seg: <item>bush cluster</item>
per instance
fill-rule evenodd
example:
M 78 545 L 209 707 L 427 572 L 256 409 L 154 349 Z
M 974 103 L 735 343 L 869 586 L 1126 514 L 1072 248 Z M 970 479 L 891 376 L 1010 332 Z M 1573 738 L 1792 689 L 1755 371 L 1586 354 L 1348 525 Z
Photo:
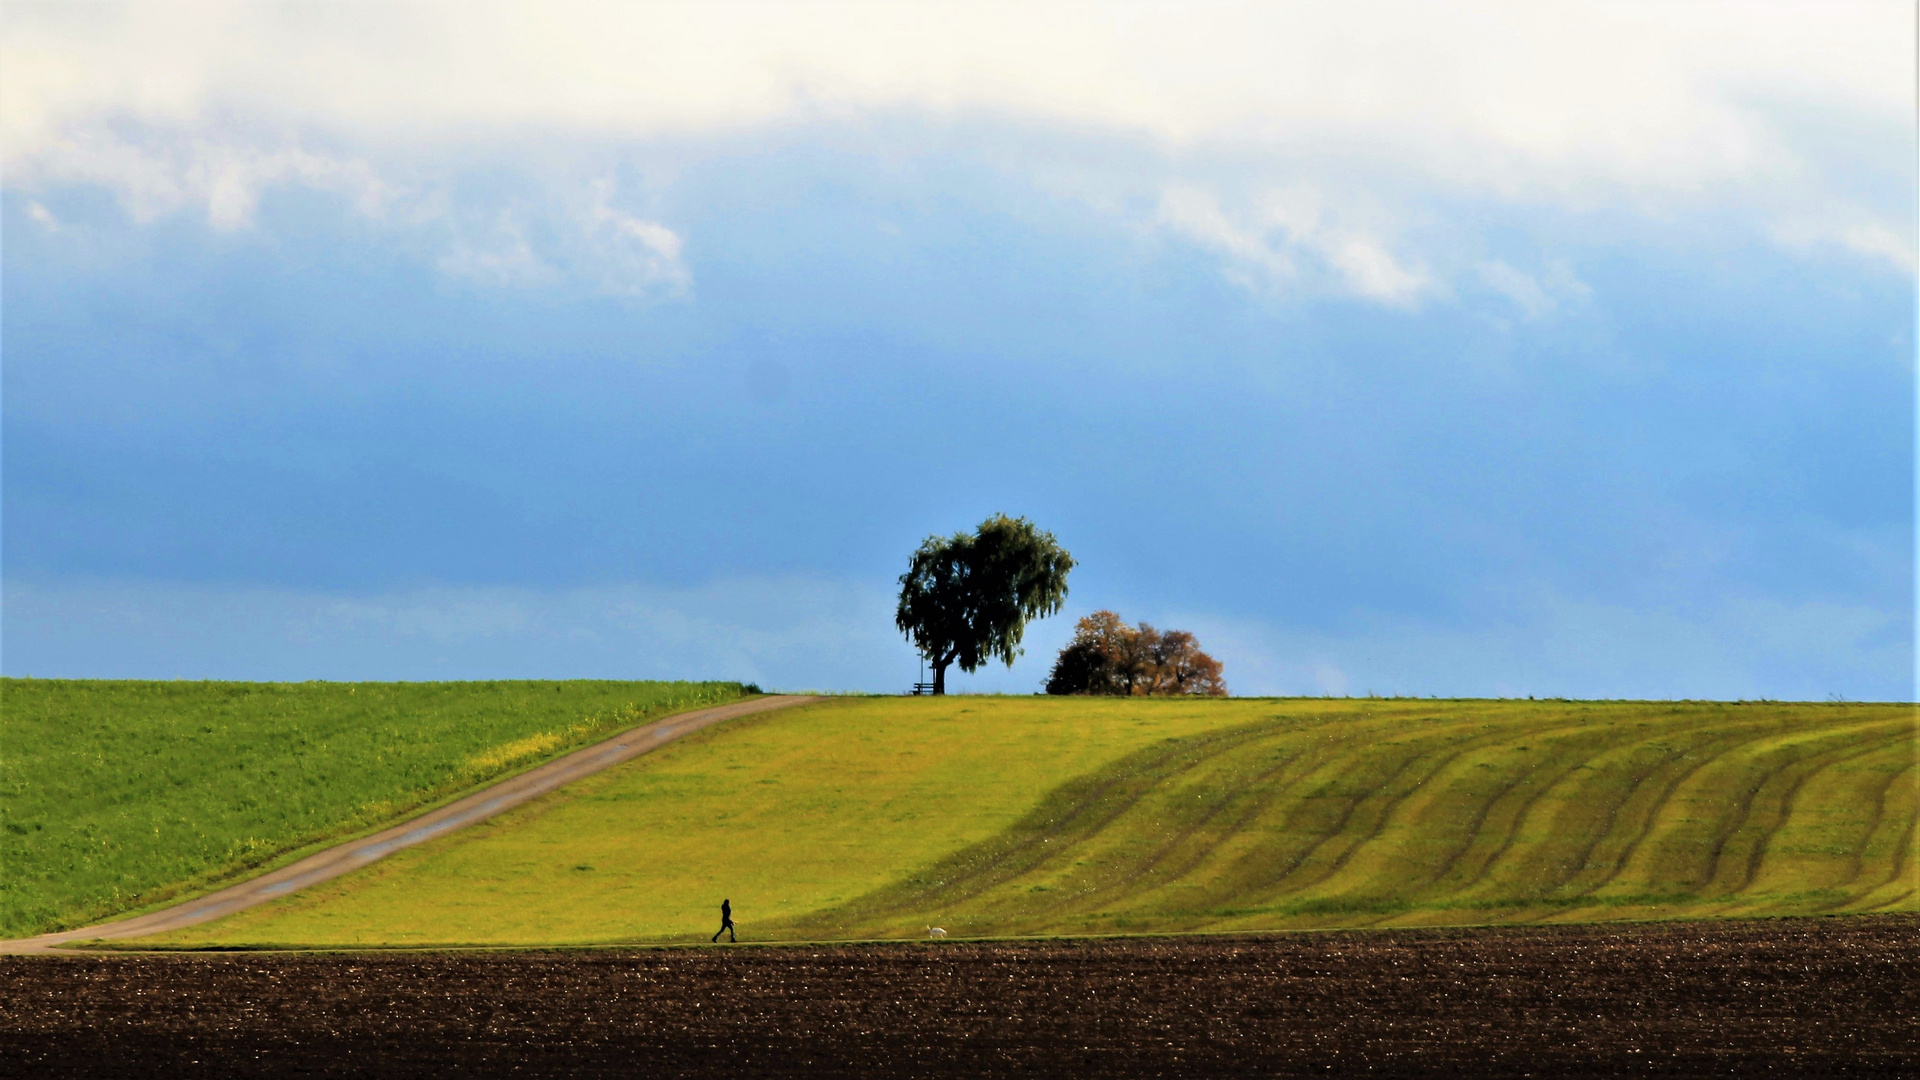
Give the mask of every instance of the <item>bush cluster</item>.
M 1195 635 L 1181 630 L 1160 631 L 1142 621 L 1137 627 L 1127 625 L 1115 612 L 1102 610 L 1080 619 L 1074 637 L 1060 653 L 1044 688 L 1048 694 L 1084 694 L 1126 696 L 1175 695 L 1226 696 L 1227 690 L 1222 677 L 1222 665 L 1199 648 Z

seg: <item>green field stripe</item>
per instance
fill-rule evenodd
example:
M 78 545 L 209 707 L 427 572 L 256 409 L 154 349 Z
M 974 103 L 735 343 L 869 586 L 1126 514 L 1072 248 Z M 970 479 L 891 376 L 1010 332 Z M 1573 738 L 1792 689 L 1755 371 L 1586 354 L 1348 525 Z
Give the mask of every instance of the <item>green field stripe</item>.
M 1441 849 L 1441 853 L 1417 856 L 1407 852 L 1377 852 L 1372 859 L 1375 879 L 1397 884 L 1402 909 L 1458 898 L 1452 895 L 1466 884 L 1483 878 L 1495 855 L 1511 844 L 1524 814 L 1550 791 L 1557 773 L 1541 767 L 1558 757 L 1590 753 L 1619 734 L 1584 708 L 1553 727 L 1528 726 L 1500 744 L 1480 748 L 1453 763 L 1445 774 L 1435 777 L 1425 800 L 1410 800 L 1395 812 L 1409 821 L 1403 843 Z M 1380 894 L 1381 919 L 1394 917 L 1389 893 L 1362 885 L 1351 892 Z M 1515 752 L 1529 755 L 1524 764 L 1511 759 Z M 1512 903 L 1512 895 L 1481 900 Z M 1355 911 L 1354 897 L 1338 906 Z M 1570 760 L 1561 774 L 1573 771 L 1578 765 Z M 1536 749 L 1560 744 L 1558 751 Z M 1471 857 L 1476 848 L 1483 853 L 1479 859 Z
M 1354 739 L 1340 744 L 1337 753 L 1320 760 L 1294 780 L 1293 789 L 1266 804 L 1260 819 L 1278 819 L 1264 834 L 1275 842 L 1244 853 L 1227 871 L 1228 880 L 1244 890 L 1246 900 L 1265 906 L 1291 891 L 1295 875 L 1315 866 L 1315 859 L 1348 830 L 1368 802 L 1427 756 L 1430 743 L 1456 736 L 1452 725 L 1441 730 L 1415 733 L 1396 732 L 1403 738 L 1388 742 Z
M 1444 870 L 1420 884 L 1427 894 L 1469 894 L 1501 890 L 1493 880 L 1498 866 L 1520 847 L 1528 822 L 1567 785 L 1582 780 L 1580 773 L 1594 755 L 1618 740 L 1618 734 L 1585 723 L 1563 739 L 1552 739 L 1552 733 L 1527 734 L 1528 742 L 1549 741 L 1565 744 L 1567 751 L 1587 751 L 1579 757 L 1568 757 L 1549 769 L 1558 754 L 1530 767 L 1528 774 L 1515 776 L 1510 784 L 1486 804 L 1469 835 L 1465 836 Z M 1537 862 L 1528 862 L 1529 875 L 1537 878 L 1540 867 Z M 1536 880 L 1532 892 L 1542 891 Z
M 1735 799 L 1709 851 L 1706 876 L 1693 891 L 1704 896 L 1733 897 L 1752 882 L 1768 837 L 1785 819 L 1790 799 L 1807 776 L 1817 772 L 1824 764 L 1838 764 L 1874 749 L 1860 750 L 1856 740 L 1867 733 L 1865 727 L 1801 733 L 1796 737 L 1783 737 L 1765 753 L 1770 762 L 1763 769 Z
M 1548 754 L 1488 800 L 1445 872 L 1423 883 L 1426 892 L 1437 894 L 1468 893 L 1488 886 L 1501 863 L 1521 845 L 1529 822 L 1543 806 L 1550 805 L 1570 785 L 1579 785 L 1595 756 L 1618 744 L 1621 736 L 1612 724 L 1601 724 L 1585 715 L 1578 724 L 1558 729 L 1520 733 L 1529 743 L 1514 752 L 1532 753 L 1533 742 L 1557 743 L 1564 753 Z M 1529 877 L 1538 879 L 1541 867 L 1538 861 L 1528 860 Z M 1484 852 L 1477 858 L 1470 858 L 1477 847 Z M 1531 891 L 1542 892 L 1537 879 Z
M 954 906 L 979 896 L 1038 867 L 1054 856 L 1053 843 L 1066 847 L 1097 833 L 1148 794 L 1163 778 L 1243 742 L 1294 722 L 1290 719 L 1263 721 L 1203 735 L 1172 738 L 1124 757 L 1112 766 L 1072 779 L 1047 794 L 1030 813 L 999 834 L 909 874 L 903 880 L 839 906 L 800 917 L 780 927 L 798 933 L 829 928 L 851 932 L 908 914 Z
M 1896 891 L 1875 904 L 1875 910 L 1912 909 L 1917 894 L 1920 894 L 1920 876 L 1913 865 L 1913 856 L 1916 822 L 1911 821 L 1902 833 L 1893 860 L 1895 869 L 1888 882 L 1888 886 Z
M 1097 891 L 1090 890 L 1054 910 L 1055 917 L 1083 916 L 1101 905 L 1112 905 L 1112 914 L 1159 912 L 1158 916 L 1193 920 L 1223 886 L 1231 891 L 1244 887 L 1244 874 L 1220 873 L 1218 852 L 1190 851 L 1184 865 L 1167 866 L 1179 843 L 1190 843 L 1193 836 L 1175 836 L 1176 844 L 1140 846 L 1108 860 L 1107 879 Z M 1436 730 L 1428 710 L 1372 715 L 1364 728 L 1344 723 L 1345 730 L 1323 742 L 1305 770 L 1296 757 L 1282 772 L 1305 776 L 1309 794 L 1323 793 L 1329 784 L 1356 787 L 1351 771 L 1351 759 L 1379 751 L 1384 742 L 1403 744 L 1409 761 L 1417 758 L 1438 734 L 1456 737 L 1468 726 L 1453 722 Z M 1228 843 L 1229 850 L 1284 790 L 1275 781 L 1288 777 L 1266 775 L 1260 770 L 1239 766 L 1245 775 L 1235 785 L 1244 788 L 1254 780 L 1271 790 L 1249 795 L 1246 808 L 1217 839 Z M 1234 768 L 1238 763 L 1231 759 L 1272 752 L 1266 745 L 1247 744 L 1213 767 Z M 1166 812 L 1144 802 L 1132 812 L 1135 817 Z M 1327 760 L 1346 762 L 1332 778 L 1324 775 Z M 1115 832 L 1126 833 L 1127 822 L 1115 824 Z M 1212 873 L 1199 874 L 1200 866 L 1212 864 Z M 1306 852 L 1296 847 L 1295 862 Z
M 1131 861 L 1132 865 L 1097 885 L 1068 890 L 1051 907 L 1057 916 L 1081 913 L 1105 905 L 1117 894 L 1140 905 L 1159 882 L 1185 882 L 1260 813 L 1261 807 L 1279 787 L 1281 779 L 1297 768 L 1310 751 L 1305 745 L 1286 746 L 1267 758 L 1258 771 L 1234 777 L 1236 760 L 1251 751 L 1270 749 L 1271 743 L 1257 739 L 1233 748 L 1209 762 L 1208 777 L 1193 776 L 1201 767 L 1187 769 L 1169 780 L 1172 800 L 1183 803 L 1190 797 L 1207 803 L 1172 835 Z M 1052 855 L 1047 863 L 1035 867 L 1029 876 L 1043 872 L 1050 866 L 1080 856 L 1079 862 L 1100 861 L 1099 853 L 1091 849 L 1099 838 L 1090 836 L 1084 841 Z M 1167 818 L 1178 817 L 1178 808 L 1148 809 L 1145 797 L 1128 812 L 1133 814 L 1154 813 Z M 1222 772 L 1228 776 L 1217 779 L 1212 800 L 1191 792 Z M 1104 831 L 1111 831 L 1120 821 L 1116 818 Z
M 1902 823 L 1913 808 L 1893 802 L 1892 793 L 1915 763 L 1912 741 L 1896 733 L 1894 738 L 1847 760 L 1832 762 L 1807 778 L 1796 793 L 1786 819 L 1771 835 L 1754 881 L 1738 894 L 1743 905 L 1776 906 L 1781 903 L 1803 904 L 1815 911 L 1840 909 L 1859 901 L 1864 894 L 1883 882 L 1877 874 L 1870 882 L 1861 880 L 1867 849 L 1889 813 Z
M 1532 755 L 1532 746 L 1591 731 L 1591 725 L 1578 718 L 1558 718 L 1560 726 L 1519 731 L 1502 730 L 1491 743 L 1466 748 L 1432 773 L 1423 784 L 1392 807 L 1388 819 L 1354 851 L 1341 873 L 1316 885 L 1317 891 L 1355 902 L 1371 897 L 1380 907 L 1413 903 L 1438 880 L 1454 872 L 1460 858 L 1481 841 L 1486 825 L 1503 798 L 1526 780 L 1519 771 L 1500 764 L 1514 753 L 1516 742 L 1524 741 Z
M 1382 875 L 1369 862 L 1377 851 L 1393 854 L 1391 841 L 1384 835 L 1408 804 L 1432 790 L 1431 774 L 1443 771 L 1450 760 L 1472 753 L 1481 745 L 1511 738 L 1507 724 L 1487 725 L 1484 715 L 1451 718 L 1443 724 L 1397 730 L 1394 739 L 1354 747 L 1353 754 L 1376 759 L 1390 749 L 1394 754 L 1394 775 L 1380 777 L 1370 790 L 1351 783 L 1353 763 L 1339 769 L 1351 789 L 1342 813 L 1333 817 L 1309 804 L 1325 794 L 1325 780 L 1289 800 L 1276 800 L 1274 806 L 1285 815 L 1279 825 L 1254 834 L 1268 843 L 1239 855 L 1231 872 L 1223 876 L 1203 899 L 1216 912 L 1280 912 L 1300 907 L 1379 907 L 1397 898 L 1383 895 L 1373 881 Z M 1345 849 L 1316 867 L 1312 856 L 1325 854 L 1333 841 Z M 1361 880 L 1352 887 L 1341 883 L 1355 877 Z M 1408 775 L 1408 770 L 1421 770 L 1429 775 Z
M 1899 754 L 1902 767 L 1887 770 L 1886 780 L 1869 800 L 1872 810 L 1859 844 L 1852 846 L 1849 873 L 1842 885 L 1854 885 L 1865 871 L 1869 849 L 1883 822 L 1893 821 L 1897 830 L 1899 819 L 1907 818 L 1907 833 L 1911 835 L 1914 817 L 1920 812 L 1912 791 L 1917 770 L 1920 766 L 1920 754 L 1916 754 L 1916 744 L 1910 733 L 1903 745 L 1894 748 Z M 1890 806 L 1895 808 L 1894 814 L 1887 813 Z
M 1890 870 L 1877 886 L 1863 892 L 1858 901 L 1845 906 L 1843 910 L 1860 911 L 1912 909 L 1920 892 L 1920 870 L 1914 866 L 1915 833 L 1920 824 L 1920 765 L 1910 762 L 1889 787 L 1884 805 L 1895 808 L 1893 813 L 1883 813 L 1876 822 L 1875 829 L 1861 848 L 1863 859 L 1872 859 L 1877 851 L 1886 851 Z
M 1124 799 L 1111 798 L 1112 781 L 1085 776 L 1049 796 L 1046 809 L 953 862 L 994 865 L 992 880 L 972 879 L 948 865 L 914 873 L 916 879 L 947 882 L 935 893 L 912 898 L 893 897 L 880 906 L 899 919 L 911 908 L 935 911 L 971 900 L 979 912 L 992 912 L 1003 927 L 1049 925 L 1055 920 L 1088 917 L 1115 903 L 1130 911 L 1163 883 L 1188 888 L 1189 868 L 1178 866 L 1180 851 L 1228 809 L 1244 801 L 1253 803 L 1234 817 L 1235 827 L 1218 831 L 1230 836 L 1271 797 L 1248 789 L 1273 785 L 1274 773 L 1300 772 L 1301 760 L 1348 759 L 1379 730 L 1401 730 L 1407 709 L 1386 709 L 1356 717 L 1347 713 L 1311 715 L 1242 730 L 1246 737 L 1215 744 L 1210 753 L 1165 755 L 1151 763 L 1152 782 L 1136 788 Z M 1097 791 L 1105 805 L 1101 813 L 1070 832 L 1060 828 L 1063 821 L 1082 816 L 1062 808 L 1063 804 L 1088 803 Z M 1240 756 L 1283 752 L 1277 771 L 1271 761 L 1251 777 L 1231 778 Z M 1214 799 L 1196 808 L 1180 786 L 1202 782 L 1195 778 L 1209 769 Z M 1112 771 L 1140 774 L 1141 761 L 1119 763 Z M 1290 742 L 1311 748 L 1305 752 L 1289 752 L 1275 744 Z
M 1594 892 L 1597 897 L 1631 894 L 1684 896 L 1697 895 L 1712 883 L 1729 842 L 1751 812 L 1755 800 L 1769 778 L 1803 756 L 1841 747 L 1868 722 L 1848 726 L 1809 729 L 1799 726 L 1747 740 L 1690 773 L 1671 790 L 1649 822 L 1631 857 L 1607 886 Z
M 1694 717 L 1702 722 L 1688 728 L 1641 735 L 1638 728 L 1624 733 L 1611 724 L 1602 732 L 1614 741 L 1566 768 L 1533 798 L 1516 820 L 1500 851 L 1487 861 L 1473 880 L 1458 884 L 1460 898 L 1472 902 L 1525 899 L 1562 903 L 1598 888 L 1620 861 L 1620 853 L 1640 835 L 1639 827 L 1658 806 L 1658 795 L 1671 788 L 1678 775 L 1699 767 L 1746 738 L 1746 732 L 1724 730 L 1725 718 Z
M 1356 745 L 1374 745 L 1379 732 L 1401 733 L 1404 717 L 1376 715 L 1365 728 L 1343 719 L 1337 732 L 1283 733 L 1238 747 L 1214 765 L 1214 771 L 1238 774 L 1221 785 L 1226 789 L 1218 811 L 1179 833 L 1173 842 L 1123 860 L 1102 851 L 1099 837 L 1085 846 L 1084 861 L 1137 861 L 1141 865 L 1109 874 L 1118 879 L 1096 891 L 1087 889 L 1059 909 L 1064 914 L 1084 911 L 1114 898 L 1126 901 L 1127 910 L 1168 909 L 1188 912 L 1207 907 L 1217 892 L 1239 893 L 1245 883 L 1234 876 L 1245 867 L 1239 856 L 1249 850 L 1264 850 L 1258 841 L 1269 832 L 1260 825 L 1302 780 L 1335 759 L 1351 755 Z M 1135 885 L 1130 894 L 1118 895 L 1122 884 Z M 1180 778 L 1186 783 L 1200 782 L 1190 775 Z M 1156 881 L 1140 885 L 1149 872 Z M 1168 889 L 1180 894 L 1177 904 Z
M 1292 894 L 1283 907 L 1298 912 L 1328 911 L 1349 914 L 1384 906 L 1391 908 L 1396 897 L 1370 895 L 1364 887 L 1356 894 L 1342 894 L 1338 888 L 1341 872 L 1362 847 L 1378 839 L 1390 813 L 1443 770 L 1462 757 L 1510 736 L 1506 726 L 1483 725 L 1481 734 L 1447 747 L 1445 752 L 1418 757 L 1402 766 L 1368 798 L 1357 801 L 1347 817 L 1360 821 L 1359 829 L 1349 829 L 1343 820 L 1340 830 L 1315 849 L 1337 848 L 1337 853 L 1313 874 L 1311 858 L 1303 863 L 1295 881 L 1289 882 L 1284 894 Z
M 1768 780 L 1766 788 L 1749 803 L 1748 816 L 1731 838 L 1721 858 L 1729 863 L 1738 858 L 1737 848 L 1743 841 L 1747 852 L 1738 883 L 1728 888 L 1716 888 L 1727 874 L 1717 871 L 1709 892 L 1724 892 L 1736 896 L 1752 889 L 1774 838 L 1791 818 L 1795 803 L 1808 781 L 1829 770 L 1840 768 L 1889 749 L 1898 749 L 1910 740 L 1904 731 L 1896 731 L 1863 747 L 1846 745 L 1790 763 Z
M 1363 729 L 1351 728 L 1351 721 L 1340 721 L 1347 729 L 1325 740 L 1311 740 L 1310 747 L 1288 752 L 1261 740 L 1239 746 L 1214 765 L 1219 769 L 1241 772 L 1220 801 L 1219 812 L 1211 813 L 1139 858 L 1133 868 L 1123 872 L 1102 893 L 1116 893 L 1157 871 L 1160 879 L 1178 882 L 1184 890 L 1205 887 L 1189 880 L 1209 864 L 1223 864 L 1241 839 L 1287 795 L 1289 789 L 1336 759 L 1351 757 L 1358 748 L 1379 746 L 1372 736 L 1383 728 L 1398 734 L 1406 720 L 1399 716 L 1372 717 L 1375 723 Z M 1258 754 L 1268 754 L 1267 762 L 1278 759 L 1280 764 L 1246 767 L 1237 759 Z M 1229 806 L 1239 808 L 1225 827 L 1209 832 L 1204 828 L 1219 818 Z M 1135 901 L 1146 901 L 1149 890 L 1135 889 Z
M 1624 879 L 1658 835 L 1659 824 L 1679 793 L 1747 746 L 1780 734 L 1781 721 L 1765 717 L 1733 717 L 1731 730 L 1715 731 L 1716 737 L 1704 745 L 1685 748 L 1659 745 L 1669 735 L 1661 733 L 1637 747 L 1642 750 L 1652 748 L 1658 753 L 1650 771 L 1637 780 L 1580 873 L 1559 890 L 1558 899 L 1565 901 L 1584 898 L 1594 898 L 1632 888 Z

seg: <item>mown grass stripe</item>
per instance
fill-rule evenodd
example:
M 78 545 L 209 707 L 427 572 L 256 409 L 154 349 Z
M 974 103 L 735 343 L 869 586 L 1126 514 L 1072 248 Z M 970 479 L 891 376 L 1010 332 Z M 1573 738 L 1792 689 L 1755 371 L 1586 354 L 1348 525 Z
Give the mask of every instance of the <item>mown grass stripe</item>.
M 1536 884 L 1542 899 L 1581 897 L 1605 885 L 1625 863 L 1635 839 L 1679 780 L 1740 741 L 1741 734 L 1706 724 L 1678 731 L 1663 731 L 1617 745 L 1575 766 L 1544 806 L 1550 820 L 1531 829 L 1539 837 L 1534 848 L 1524 848 L 1504 866 L 1490 865 L 1482 880 L 1496 887 L 1503 876 L 1526 876 Z M 1673 746 L 1661 746 L 1677 734 L 1696 740 Z
M 1755 740 L 1778 732 L 1749 732 L 1746 727 L 1764 725 L 1771 728 L 1777 725 L 1762 721 L 1742 726 L 1709 744 L 1707 757 L 1689 763 L 1692 753 L 1669 754 L 1666 761 L 1675 766 L 1658 788 L 1647 788 L 1644 783 L 1634 784 L 1633 794 L 1622 808 L 1623 812 L 1597 845 L 1596 850 L 1605 849 L 1607 839 L 1618 837 L 1619 849 L 1611 860 L 1601 859 L 1607 871 L 1598 878 L 1564 891 L 1568 898 L 1588 898 L 1597 896 L 1620 884 L 1645 849 L 1657 839 L 1660 822 L 1679 793 Z M 1633 806 L 1643 789 L 1655 792 L 1641 806 Z
M 1498 744 L 1509 732 L 1483 724 L 1481 733 L 1458 742 L 1449 743 L 1443 756 L 1415 755 L 1407 759 L 1372 793 L 1356 802 L 1337 830 L 1323 840 L 1314 853 L 1327 846 L 1336 846 L 1338 852 L 1318 876 L 1306 876 L 1285 886 L 1287 893 L 1311 903 L 1310 893 L 1331 893 L 1341 873 L 1364 846 L 1378 839 L 1392 811 L 1451 763 L 1490 744 Z M 1359 816 L 1364 831 L 1348 837 L 1348 822 Z M 1399 784 L 1409 773 L 1417 778 L 1410 784 Z M 1313 863 L 1311 856 L 1301 864 L 1303 869 Z
M 1771 806 L 1766 805 L 1764 791 L 1748 804 L 1746 817 L 1733 835 L 1736 841 L 1744 834 L 1748 850 L 1740 882 L 1726 891 L 1735 894 L 1746 892 L 1754 885 L 1771 841 L 1791 817 L 1793 805 L 1807 780 L 1821 772 L 1874 754 L 1889 747 L 1896 747 L 1907 739 L 1905 732 L 1896 732 L 1863 748 L 1844 744 L 1823 753 L 1786 764 L 1767 782 L 1767 786 L 1778 789 L 1773 796 Z M 1756 812 L 1765 816 L 1757 827 L 1753 823 Z M 1721 877 L 1716 866 L 1715 882 Z
M 1509 780 L 1494 787 L 1482 797 L 1475 793 L 1473 805 L 1477 808 L 1458 835 L 1447 855 L 1406 883 L 1409 891 L 1455 890 L 1468 888 L 1485 874 L 1496 858 L 1511 847 L 1525 813 L 1551 790 L 1556 779 L 1576 767 L 1572 762 L 1560 770 L 1539 775 L 1512 774 Z M 1531 743 L 1558 742 L 1563 737 L 1577 745 L 1604 738 L 1585 721 L 1526 734 L 1529 745 L 1516 751 L 1531 753 Z M 1490 848 L 1484 856 L 1462 867 L 1476 847 Z M 1503 822 L 1495 835 L 1488 837 L 1490 822 Z M 1482 761 L 1472 761 L 1473 767 L 1501 768 Z M 1511 809 L 1500 811 L 1502 803 L 1518 801 Z M 1491 751 L 1505 750 L 1506 742 L 1487 748 Z M 1452 772 L 1463 779 L 1470 774 L 1455 768 Z M 1468 875 L 1464 881 L 1448 882 L 1458 874 Z
M 1865 871 L 1867 850 L 1883 821 L 1889 820 L 1888 808 L 1897 797 L 1902 808 L 1911 807 L 1914 800 L 1903 797 L 1900 787 L 1903 779 L 1910 781 L 1920 763 L 1916 761 L 1915 747 L 1911 739 L 1897 740 L 1881 751 L 1904 763 L 1904 767 L 1885 770 L 1885 779 L 1877 783 L 1877 789 L 1863 799 L 1872 810 L 1862 829 L 1860 842 L 1850 848 L 1848 875 L 1840 884 L 1853 886 Z
M 1920 826 L 1920 765 L 1910 764 L 1900 775 L 1901 782 L 1890 785 L 1886 805 L 1899 808 L 1896 814 L 1883 814 L 1876 824 L 1875 831 L 1862 846 L 1863 859 L 1872 859 L 1879 841 L 1890 847 L 1886 877 L 1852 904 L 1835 906 L 1837 910 L 1857 910 L 1864 911 L 1893 910 L 1912 905 L 1920 890 L 1920 875 L 1913 863 L 1916 831 Z M 1901 812 L 1905 813 L 1905 824 L 1900 824 Z
M 1074 779 L 1051 793 L 1023 819 L 996 837 L 911 874 L 899 883 L 853 901 L 841 908 L 794 922 L 797 930 L 831 927 L 844 930 L 921 906 L 925 899 L 936 896 L 952 901 L 966 901 L 1030 870 L 1052 854 L 1047 848 L 1056 838 L 1064 844 L 1095 834 L 1130 808 L 1161 779 L 1172 772 L 1176 761 L 1218 754 L 1237 741 L 1254 737 L 1272 725 L 1269 721 L 1186 739 L 1172 738 L 1139 751 L 1097 773 Z
M 1818 731 L 1793 730 L 1777 732 L 1743 742 L 1679 784 L 1646 829 L 1646 839 L 1622 873 L 1628 887 L 1644 888 L 1653 880 L 1680 892 L 1725 895 L 1725 888 L 1713 891 L 1721 855 L 1751 811 L 1756 798 L 1770 776 L 1789 765 L 1810 746 L 1843 746 L 1847 737 L 1859 735 L 1858 724 L 1838 730 Z

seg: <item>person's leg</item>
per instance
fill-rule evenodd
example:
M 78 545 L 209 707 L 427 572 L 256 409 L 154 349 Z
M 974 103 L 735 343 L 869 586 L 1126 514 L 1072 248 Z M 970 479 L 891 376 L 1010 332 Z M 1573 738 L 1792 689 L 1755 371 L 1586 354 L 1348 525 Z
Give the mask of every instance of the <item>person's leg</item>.
M 726 927 L 730 938 L 730 942 L 737 942 L 737 936 L 735 936 L 735 928 L 733 922 L 729 920 Z

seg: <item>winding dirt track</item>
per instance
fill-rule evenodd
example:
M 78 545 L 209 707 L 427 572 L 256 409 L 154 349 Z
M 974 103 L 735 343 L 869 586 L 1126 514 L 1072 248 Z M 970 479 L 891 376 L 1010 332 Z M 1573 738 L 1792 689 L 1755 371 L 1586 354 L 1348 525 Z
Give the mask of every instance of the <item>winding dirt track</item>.
M 22 939 L 0 941 L 0 954 L 46 953 L 64 943 L 82 940 L 124 939 L 161 933 L 216 919 L 360 869 L 390 854 L 484 820 L 576 781 L 651 751 L 687 734 L 742 716 L 819 701 L 816 696 L 772 695 L 675 715 L 624 732 L 487 787 L 454 802 L 377 833 L 341 844 L 260 876 L 180 904 L 137 917 Z

